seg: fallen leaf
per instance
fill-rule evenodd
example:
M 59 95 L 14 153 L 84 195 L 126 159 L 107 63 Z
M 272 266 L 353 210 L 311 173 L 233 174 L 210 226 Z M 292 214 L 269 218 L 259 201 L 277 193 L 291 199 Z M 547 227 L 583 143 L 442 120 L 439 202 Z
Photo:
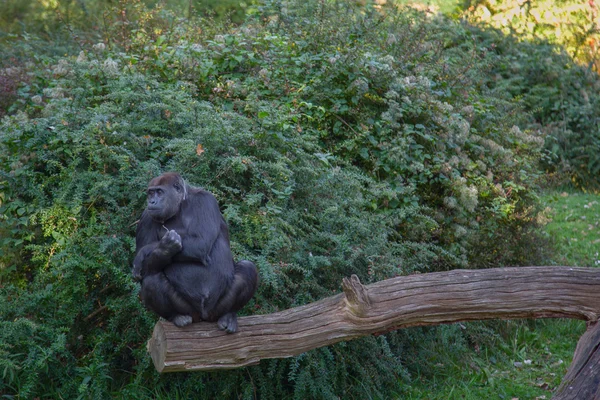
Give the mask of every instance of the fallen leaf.
M 205 151 L 202 145 L 203 144 L 198 144 L 196 148 L 196 154 L 199 156 L 201 156 Z

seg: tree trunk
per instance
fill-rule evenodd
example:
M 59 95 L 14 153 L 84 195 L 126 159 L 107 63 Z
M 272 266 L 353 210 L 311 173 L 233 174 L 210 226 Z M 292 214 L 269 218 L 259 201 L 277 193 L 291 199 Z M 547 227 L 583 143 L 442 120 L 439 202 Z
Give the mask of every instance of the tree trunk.
M 555 400 L 575 400 L 600 399 L 600 323 L 594 322 L 588 323 L 588 329 L 580 339 L 575 352 L 573 361 L 556 394 L 553 398 Z
M 148 349 L 158 372 L 227 369 L 257 364 L 262 359 L 291 357 L 316 348 L 367 335 L 413 326 L 442 324 L 473 320 L 531 318 L 573 318 L 596 322 L 600 313 L 600 269 L 565 267 L 521 267 L 480 270 L 460 270 L 398 277 L 363 286 L 355 275 L 342 281 L 343 293 L 303 306 L 267 315 L 259 315 L 239 318 L 239 332 L 231 334 L 218 330 L 215 323 L 196 323 L 180 329 L 167 321 L 158 321 L 148 345 Z M 573 366 L 567 377 L 574 387 L 581 377 L 588 386 L 589 365 L 599 366 L 596 349 L 600 336 L 600 331 L 596 329 L 586 333 L 579 344 Z M 597 381 L 599 371 L 596 367 L 592 373 Z M 561 388 L 562 393 L 573 392 L 566 386 Z

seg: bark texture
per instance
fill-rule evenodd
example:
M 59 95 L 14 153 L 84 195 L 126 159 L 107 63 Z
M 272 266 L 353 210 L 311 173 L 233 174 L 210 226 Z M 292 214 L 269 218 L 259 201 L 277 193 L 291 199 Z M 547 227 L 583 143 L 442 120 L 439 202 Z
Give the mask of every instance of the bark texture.
M 600 323 L 596 322 L 592 322 L 588 324 L 588 329 L 580 339 L 575 352 L 573 361 L 557 392 L 553 399 L 558 400 L 577 400 L 600 399 Z
M 398 277 L 363 286 L 355 275 L 342 281 L 343 293 L 303 306 L 267 315 L 259 315 L 239 318 L 239 332 L 230 335 L 219 331 L 214 323 L 197 323 L 180 329 L 167 321 L 159 321 L 147 346 L 158 372 L 227 369 L 257 364 L 262 359 L 291 357 L 312 349 L 363 336 L 413 326 L 445 324 L 473 320 L 535 318 L 573 318 L 589 321 L 590 327 L 578 344 L 574 360 L 557 394 L 556 399 L 594 399 L 600 382 L 600 324 L 596 324 L 600 311 L 600 269 L 568 267 L 519 267 L 481 270 L 460 270 Z

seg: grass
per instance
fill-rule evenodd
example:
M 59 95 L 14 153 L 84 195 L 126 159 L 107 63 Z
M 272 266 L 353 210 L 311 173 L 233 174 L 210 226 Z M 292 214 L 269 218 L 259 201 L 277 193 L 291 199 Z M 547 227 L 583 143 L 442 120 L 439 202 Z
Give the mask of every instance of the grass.
M 409 386 L 406 391 L 398 396 L 399 399 L 463 399 L 470 400 L 493 399 L 539 399 L 551 399 L 553 390 L 558 387 L 570 364 L 577 341 L 585 330 L 585 322 L 573 320 L 532 320 L 530 321 L 506 321 L 498 322 L 500 337 L 489 346 L 475 347 L 466 354 L 457 354 L 450 349 L 440 350 L 446 352 L 443 356 L 447 361 L 439 365 L 439 369 L 434 377 L 417 377 Z
M 600 195 L 563 191 L 565 192 L 549 193 L 542 198 L 547 207 L 546 210 L 551 220 L 544 229 L 552 241 L 555 252 L 552 263 L 556 265 L 566 265 L 596 267 L 600 267 Z
M 469 400 L 492 399 L 532 399 L 536 400 L 549 399 L 560 383 L 570 364 L 578 340 L 585 330 L 585 322 L 575 320 L 529 320 L 525 321 L 499 321 L 495 329 L 498 333 L 498 338 L 485 346 L 471 345 L 468 350 L 457 354 L 457 349 L 441 346 L 435 350 L 442 352 L 439 359 L 445 359 L 433 377 L 417 376 L 407 387 L 406 391 L 398 395 L 398 399 L 464 399 Z M 600 195 L 569 191 L 554 191 L 541 196 L 546 211 L 540 216 L 545 223 L 544 230 L 553 249 L 547 261 L 549 265 L 600 267 Z

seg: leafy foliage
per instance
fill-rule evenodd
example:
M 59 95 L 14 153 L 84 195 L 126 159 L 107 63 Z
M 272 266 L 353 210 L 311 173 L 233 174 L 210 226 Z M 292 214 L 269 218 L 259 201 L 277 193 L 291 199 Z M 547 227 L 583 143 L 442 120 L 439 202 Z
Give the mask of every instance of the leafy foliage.
M 471 20 L 479 22 L 484 29 L 474 29 L 475 36 L 500 60 L 494 66 L 488 85 L 503 87 L 516 98 L 522 99 L 526 110 L 531 114 L 532 120 L 527 127 L 533 131 L 539 131 L 546 138 L 544 156 L 542 164 L 548 172 L 558 173 L 558 180 L 564 177 L 580 188 L 597 191 L 600 187 L 600 109 L 599 46 L 598 7 L 592 2 L 562 1 L 544 1 L 516 6 L 507 2 L 482 2 L 474 1 L 466 14 Z M 488 24 L 512 34 L 508 36 L 489 28 Z M 522 41 L 527 37 L 531 41 Z
M 600 25 L 598 25 L 599 11 L 598 6 L 594 1 L 588 2 L 582 2 L 574 0 L 544 0 L 533 3 L 521 3 L 497 0 L 488 1 L 470 0 L 464 3 L 465 14 L 471 21 L 485 23 L 527 40 L 538 39 L 546 40 L 551 43 L 561 45 L 572 57 L 596 72 L 600 72 Z
M 559 181 L 565 177 L 576 186 L 588 190 L 598 190 L 600 186 L 600 97 L 600 78 L 598 74 L 584 67 L 578 65 L 558 47 L 542 41 L 533 42 L 520 42 L 515 36 L 504 36 L 498 31 L 491 29 L 470 28 L 482 45 L 497 62 L 493 63 L 486 85 L 495 89 L 502 89 L 521 102 L 530 119 L 524 126 L 531 132 L 538 132 L 538 136 L 545 138 L 544 150 L 541 160 L 542 167 L 551 173 L 557 173 Z
M 524 129 L 528 121 L 506 87 L 489 85 L 488 71 L 499 62 L 475 40 L 468 26 L 408 10 L 379 9 L 342 2 L 265 2 L 242 26 L 232 27 L 204 20 L 180 22 L 161 8 L 146 10 L 140 2 L 124 2 L 98 44 L 83 44 L 78 55 L 40 59 L 37 65 L 24 66 L 29 84 L 22 89 L 0 124 L 0 192 L 2 216 L 0 247 L 0 345 L 1 393 L 26 397 L 105 398 L 117 392 L 126 397 L 275 398 L 346 398 L 383 397 L 411 378 L 402 350 L 411 342 L 399 334 L 367 338 L 310 352 L 289 360 L 273 360 L 239 371 L 158 377 L 144 349 L 155 317 L 142 309 L 129 273 L 135 223 L 144 206 L 144 188 L 150 178 L 170 169 L 180 172 L 191 184 L 205 187 L 216 194 L 231 229 L 234 257 L 255 260 L 262 278 L 259 292 L 244 312 L 267 313 L 317 300 L 338 291 L 342 277 L 355 273 L 366 283 L 408 273 L 528 263 L 537 255 L 530 250 L 537 212 L 534 188 L 543 137 L 536 131 Z M 426 338 L 414 330 L 413 342 Z

